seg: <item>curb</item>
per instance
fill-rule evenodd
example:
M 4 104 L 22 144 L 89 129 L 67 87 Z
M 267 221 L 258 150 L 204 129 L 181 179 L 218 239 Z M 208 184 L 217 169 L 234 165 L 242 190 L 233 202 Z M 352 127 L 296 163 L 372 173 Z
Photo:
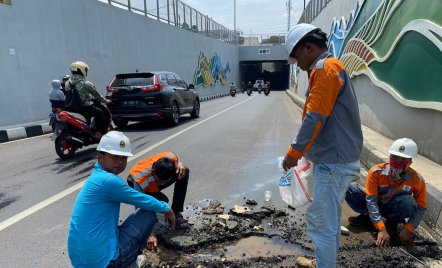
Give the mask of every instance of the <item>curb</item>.
M 422 220 L 440 235 L 442 235 L 442 194 L 439 190 L 427 183 L 426 185 L 427 197 L 427 209 Z M 389 161 L 389 156 L 384 153 L 380 151 L 369 143 L 364 142 L 360 159 L 360 161 L 368 170 L 372 167 L 377 164 L 384 163 Z M 300 97 L 286 89 L 286 95 L 298 106 L 303 109 L 304 107 L 304 100 Z
M 11 129 L 0 130 L 0 143 L 3 143 L 32 137 L 52 133 L 52 129 L 49 125 L 49 123 L 42 123 L 44 124 L 39 124 L 22 127 L 11 128 Z M 203 97 L 200 98 L 200 102 L 206 101 L 221 97 L 230 96 L 230 92 L 226 93 L 222 93 Z
M 20 127 L 3 130 L 0 130 L 0 143 L 8 142 L 21 139 L 33 137 L 46 134 L 51 133 L 53 132 L 51 126 L 49 126 L 49 123 L 42 123 L 44 124 L 33 125 L 24 127 Z
M 200 98 L 200 102 L 202 102 L 210 100 L 217 98 L 228 96 L 230 96 L 230 92 L 226 93 L 222 93 L 209 96 L 201 97 Z

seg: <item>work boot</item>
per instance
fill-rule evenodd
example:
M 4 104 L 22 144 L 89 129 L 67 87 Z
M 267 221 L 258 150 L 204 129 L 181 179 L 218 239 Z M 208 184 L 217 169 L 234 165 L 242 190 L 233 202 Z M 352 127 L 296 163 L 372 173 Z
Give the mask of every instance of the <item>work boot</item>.
M 311 260 L 304 257 L 299 257 L 296 259 L 297 267 L 302 268 L 316 268 L 317 261 L 315 260 L 317 259 Z
M 365 215 L 361 214 L 355 217 L 350 217 L 348 218 L 348 222 L 353 226 L 368 226 L 372 225 L 372 223 L 370 219 L 369 215 Z

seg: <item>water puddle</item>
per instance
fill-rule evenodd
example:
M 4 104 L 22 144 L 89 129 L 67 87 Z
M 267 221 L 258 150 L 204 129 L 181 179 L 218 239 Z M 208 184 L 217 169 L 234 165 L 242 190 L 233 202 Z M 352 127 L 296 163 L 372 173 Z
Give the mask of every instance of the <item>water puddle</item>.
M 257 257 L 287 256 L 300 255 L 307 254 L 311 252 L 303 250 L 301 246 L 286 241 L 282 238 L 277 236 L 271 238 L 263 237 L 252 236 L 240 240 L 235 244 L 224 247 L 222 255 L 229 260 L 242 260 Z
M 240 261 L 252 258 L 261 257 L 288 256 L 300 256 L 312 253 L 308 251 L 303 250 L 301 246 L 286 241 L 282 238 L 277 236 L 270 238 L 264 237 L 252 236 L 250 237 L 241 239 L 237 243 L 228 245 L 220 245 L 210 253 L 182 254 L 177 254 L 176 252 L 161 245 L 158 246 L 158 256 L 157 254 L 158 261 L 165 262 L 171 262 L 177 264 L 181 264 L 190 261 L 208 261 L 219 260 L 223 258 L 231 261 L 236 260 Z M 205 250 L 211 251 L 209 248 Z

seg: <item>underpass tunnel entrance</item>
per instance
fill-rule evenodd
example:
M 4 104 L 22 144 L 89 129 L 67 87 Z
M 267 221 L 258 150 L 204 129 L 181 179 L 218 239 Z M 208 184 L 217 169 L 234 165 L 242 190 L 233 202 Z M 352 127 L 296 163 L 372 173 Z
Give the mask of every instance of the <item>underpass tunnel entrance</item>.
M 256 80 L 260 80 L 269 81 L 271 90 L 284 90 L 289 88 L 290 66 L 285 59 L 278 61 L 240 61 L 240 76 L 241 82 L 245 82 L 246 86 L 249 81 L 251 81 L 253 85 Z

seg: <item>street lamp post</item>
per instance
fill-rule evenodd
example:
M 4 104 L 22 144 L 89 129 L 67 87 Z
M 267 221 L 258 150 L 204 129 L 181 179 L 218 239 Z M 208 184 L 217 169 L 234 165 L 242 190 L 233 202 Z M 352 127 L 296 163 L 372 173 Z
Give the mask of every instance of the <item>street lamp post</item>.
M 236 32 L 236 0 L 234 0 L 234 44 L 236 44 L 237 33 Z

